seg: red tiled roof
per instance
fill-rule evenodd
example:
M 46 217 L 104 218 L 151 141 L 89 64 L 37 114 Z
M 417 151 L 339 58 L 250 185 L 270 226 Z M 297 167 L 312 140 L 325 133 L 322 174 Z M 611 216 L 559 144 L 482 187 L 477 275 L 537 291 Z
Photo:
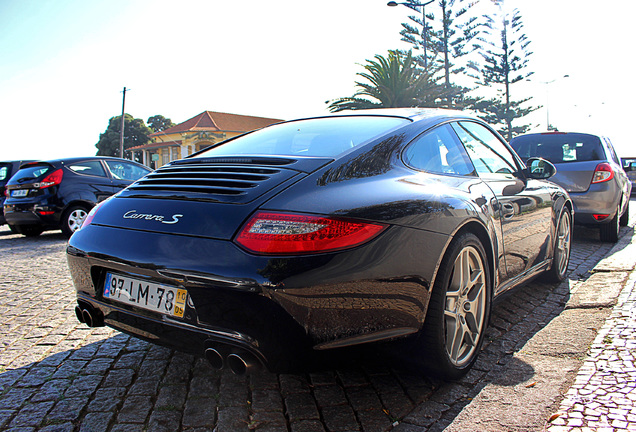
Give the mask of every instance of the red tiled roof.
M 265 118 L 209 111 L 206 111 L 194 117 L 168 129 L 150 135 L 150 137 L 175 133 L 181 133 L 191 131 L 213 131 L 236 132 L 245 132 L 261 128 L 271 124 L 281 122 L 281 119 Z

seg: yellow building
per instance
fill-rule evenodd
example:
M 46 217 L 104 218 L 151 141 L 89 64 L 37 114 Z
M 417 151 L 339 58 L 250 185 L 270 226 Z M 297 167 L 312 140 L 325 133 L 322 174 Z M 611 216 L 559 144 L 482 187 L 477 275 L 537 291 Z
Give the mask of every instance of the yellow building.
M 163 131 L 151 134 L 152 143 L 131 148 L 130 150 L 142 153 L 142 163 L 155 169 L 171 161 L 183 158 L 195 152 L 211 145 L 252 130 L 261 128 L 283 120 L 277 119 L 276 119 L 206 111 L 192 118 Z

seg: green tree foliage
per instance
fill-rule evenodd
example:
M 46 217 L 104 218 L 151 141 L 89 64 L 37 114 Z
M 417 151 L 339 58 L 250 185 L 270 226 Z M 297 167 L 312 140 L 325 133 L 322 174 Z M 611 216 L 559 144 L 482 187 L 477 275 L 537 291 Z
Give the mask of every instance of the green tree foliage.
M 148 126 L 154 133 L 158 132 L 163 131 L 171 127 L 175 126 L 175 125 L 170 118 L 166 118 L 161 115 L 155 115 L 147 119 Z
M 369 82 L 356 81 L 357 92 L 351 97 L 346 97 L 328 101 L 328 109 L 332 112 L 361 109 L 426 106 L 435 106 L 436 102 L 440 100 L 443 95 L 443 89 L 433 81 L 430 76 L 420 69 L 413 60 L 411 52 L 404 54 L 397 51 L 389 51 L 387 57 L 376 55 L 373 60 L 366 60 L 368 64 L 362 65 L 366 72 L 356 74 Z
M 529 107 L 525 108 L 521 106 L 532 98 L 513 100 L 511 96 L 511 86 L 529 77 L 534 72 L 528 71 L 528 65 L 529 57 L 532 53 L 528 50 L 529 40 L 523 32 L 523 25 L 520 12 L 516 9 L 511 13 L 503 11 L 503 0 L 493 0 L 497 7 L 497 13 L 493 15 L 483 15 L 484 21 L 482 35 L 477 39 L 483 43 L 479 51 L 484 62 L 480 64 L 472 63 L 471 68 L 478 73 L 475 77 L 482 88 L 496 90 L 496 96 L 482 97 L 476 98 L 473 107 L 481 113 L 483 118 L 498 128 L 500 132 L 509 140 L 518 134 L 523 133 L 530 129 L 530 125 L 512 125 L 513 120 L 521 118 L 540 107 Z
M 130 151 L 126 151 L 127 149 L 148 143 L 150 140 L 149 135 L 153 132 L 146 125 L 142 119 L 135 119 L 129 114 L 125 114 L 124 121 L 124 152 L 126 157 L 130 158 Z M 98 150 L 96 154 L 103 156 L 119 156 L 119 143 L 121 127 L 121 116 L 110 117 L 108 126 L 105 132 L 101 133 L 99 140 L 96 146 Z
M 477 16 L 471 16 L 469 7 L 463 7 L 464 0 L 440 0 L 438 4 L 441 20 L 435 21 L 436 9 L 431 5 L 426 9 L 431 11 L 423 23 L 421 14 L 417 16 L 410 16 L 411 23 L 402 23 L 402 40 L 412 44 L 415 49 L 423 46 L 425 41 L 427 48 L 427 58 L 425 63 L 422 55 L 417 57 L 418 63 L 433 75 L 442 72 L 444 77 L 444 83 L 445 97 L 441 105 L 448 107 L 461 107 L 463 103 L 463 97 L 470 89 L 452 82 L 451 77 L 464 72 L 466 67 L 458 62 L 470 52 L 467 48 L 478 34 Z M 414 5 L 406 5 L 417 12 L 418 7 Z M 414 0 L 409 0 L 410 3 L 417 4 L 423 2 Z

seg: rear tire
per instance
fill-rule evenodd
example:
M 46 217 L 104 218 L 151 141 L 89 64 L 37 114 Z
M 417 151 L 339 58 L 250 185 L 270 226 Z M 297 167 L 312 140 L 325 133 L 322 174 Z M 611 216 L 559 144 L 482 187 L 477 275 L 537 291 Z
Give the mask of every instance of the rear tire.
M 454 239 L 444 257 L 434 284 L 424 325 L 418 340 L 419 351 L 426 353 L 427 368 L 437 376 L 446 379 L 458 379 L 470 370 L 481 349 L 490 314 L 492 290 L 487 255 L 479 239 L 473 233 L 465 233 Z
M 570 259 L 571 243 L 571 215 L 569 209 L 563 208 L 556 231 L 553 252 L 552 266 L 544 275 L 547 281 L 557 283 L 563 281 L 566 275 Z
M 604 224 L 600 225 L 600 241 L 605 242 L 615 243 L 618 241 L 619 233 L 619 211 L 617 211 L 615 215 L 609 223 Z
M 9 224 L 8 226 L 11 232 L 15 234 L 19 234 L 20 233 L 17 227 L 13 225 L 11 225 Z
M 628 201 L 626 206 L 624 214 L 620 217 L 620 226 L 624 226 L 622 227 L 628 226 L 629 220 L 629 201 Z

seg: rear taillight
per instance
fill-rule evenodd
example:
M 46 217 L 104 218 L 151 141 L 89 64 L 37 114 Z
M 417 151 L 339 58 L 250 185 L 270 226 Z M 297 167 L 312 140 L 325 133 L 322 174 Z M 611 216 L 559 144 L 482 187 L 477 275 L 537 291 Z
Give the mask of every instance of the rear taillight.
M 613 170 L 610 164 L 605 162 L 597 165 L 594 172 L 591 184 L 599 183 L 611 180 L 614 176 Z
M 357 246 L 371 240 L 388 227 L 383 224 L 363 222 L 355 220 L 307 215 L 261 211 L 254 214 L 242 228 L 235 240 L 240 245 L 250 251 L 258 254 L 279 255 L 306 254 L 340 250 Z
M 58 169 L 45 177 L 41 182 L 35 184 L 34 186 L 40 189 L 42 189 L 56 185 L 58 185 L 61 183 L 63 176 L 63 169 Z
M 107 200 L 104 200 L 92 208 L 82 223 L 80 227 L 80 229 L 89 225 L 92 221 L 96 213 L 103 205 Z
M 601 221 L 607 219 L 609 216 L 609 214 L 593 214 L 593 216 L 597 221 Z

